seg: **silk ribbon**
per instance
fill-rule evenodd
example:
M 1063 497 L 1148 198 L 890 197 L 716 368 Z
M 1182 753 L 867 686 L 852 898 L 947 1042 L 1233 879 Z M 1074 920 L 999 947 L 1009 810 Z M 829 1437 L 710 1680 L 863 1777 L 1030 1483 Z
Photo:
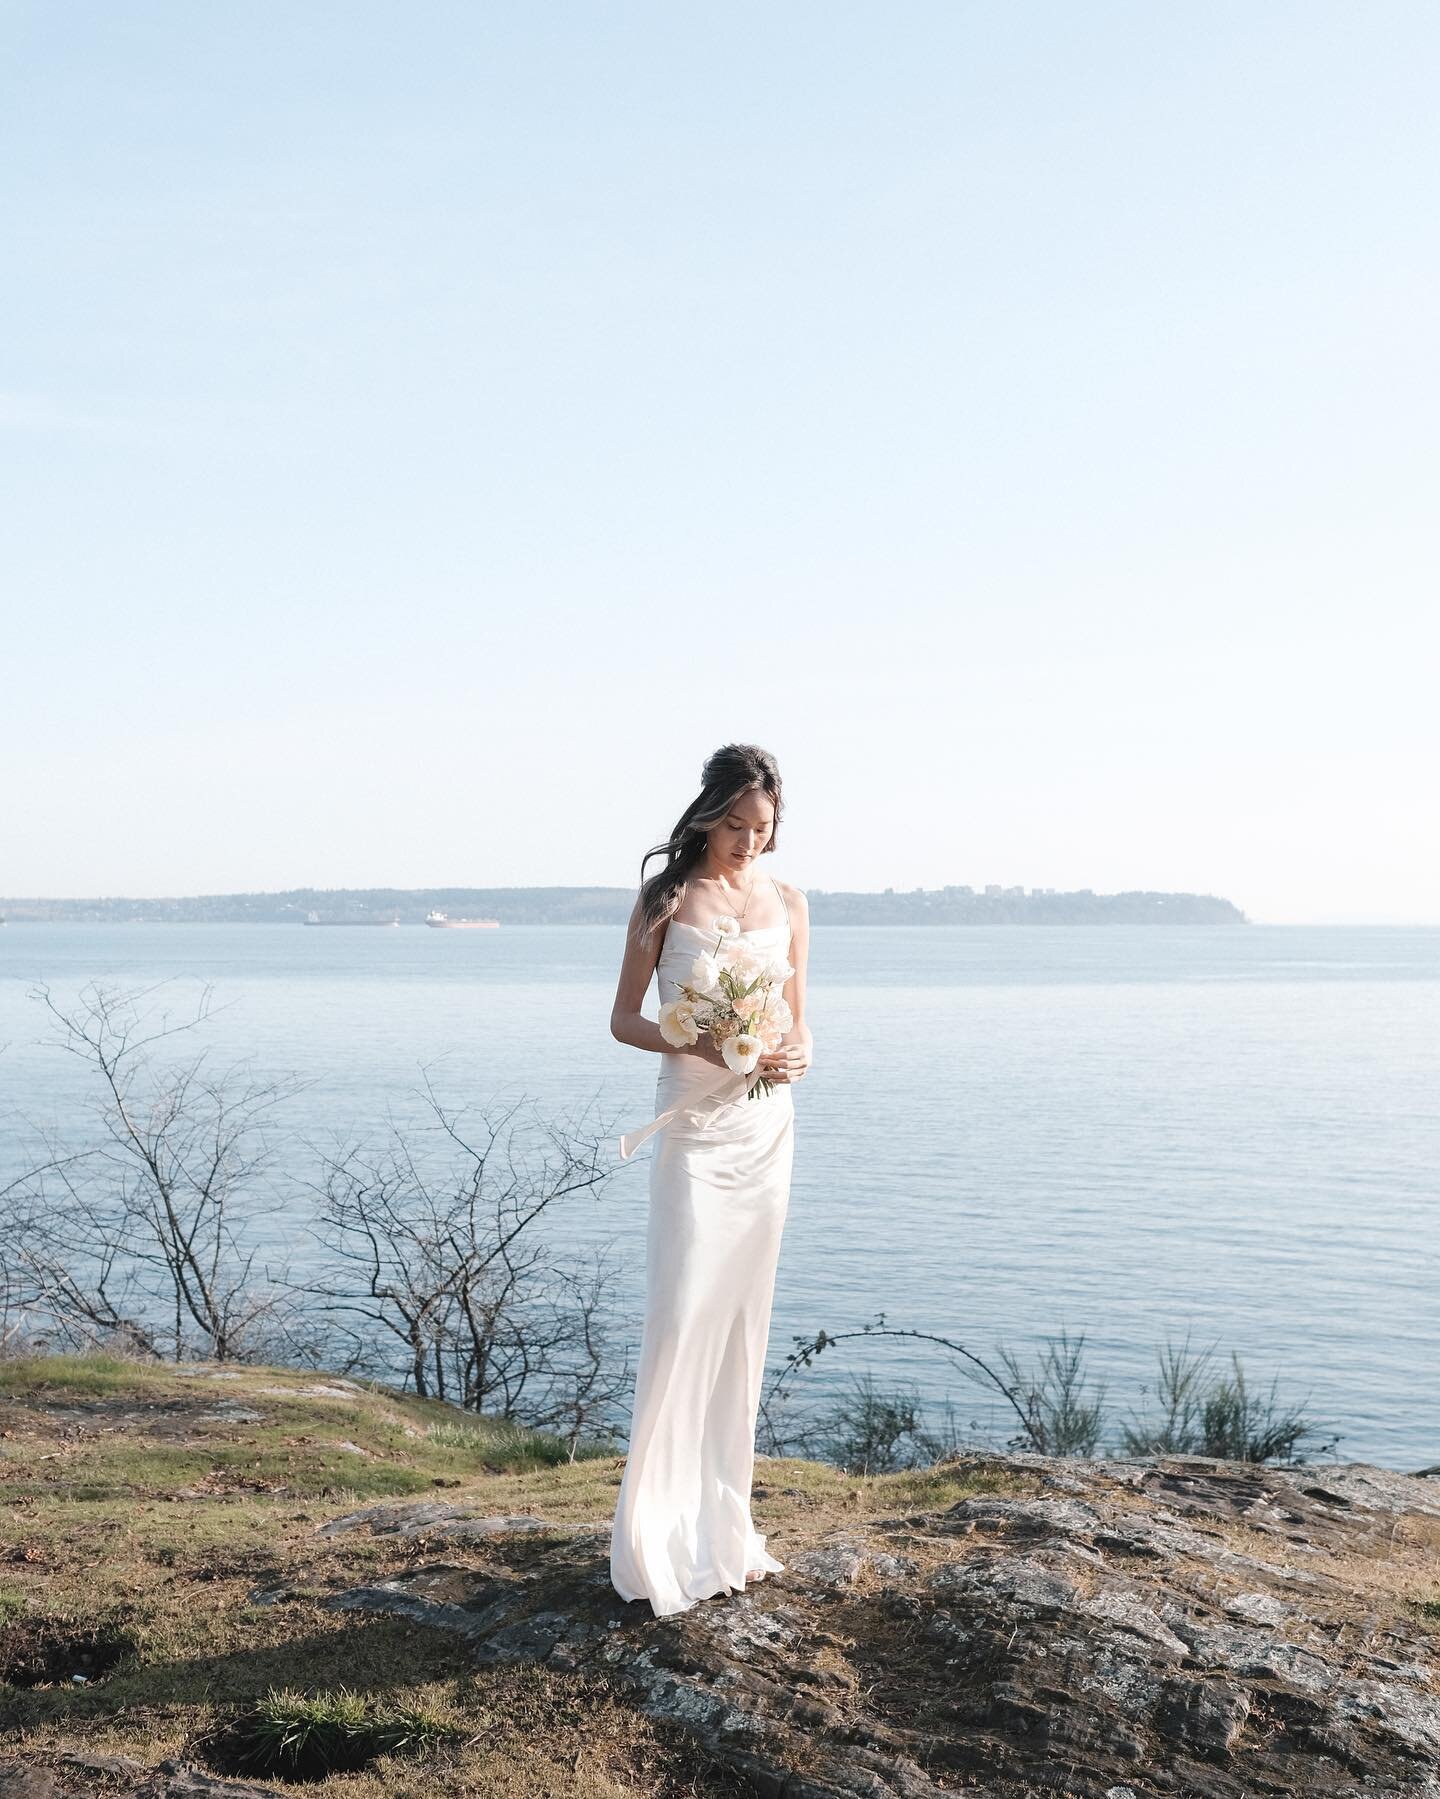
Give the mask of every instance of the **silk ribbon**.
M 624 1134 L 618 1139 L 620 1160 L 629 1160 L 645 1141 L 662 1129 L 681 1112 L 699 1111 L 704 1114 L 697 1129 L 707 1131 L 718 1117 L 741 1099 L 748 1099 L 750 1092 L 763 1076 L 758 1064 L 747 1076 L 725 1068 L 713 1071 L 720 1077 L 700 1092 L 698 1098 L 688 1098 L 670 1107 L 639 1129 Z

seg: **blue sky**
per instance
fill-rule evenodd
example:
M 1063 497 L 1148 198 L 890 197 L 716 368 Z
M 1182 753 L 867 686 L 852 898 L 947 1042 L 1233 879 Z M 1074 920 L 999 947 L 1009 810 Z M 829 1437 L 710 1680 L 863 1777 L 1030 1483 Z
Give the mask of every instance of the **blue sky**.
M 985 883 L 1220 891 L 1261 919 L 1440 921 L 1435 545 L 1440 11 L 1426 4 L 802 4 L 93 4 L 0 4 L 0 207 L 7 261 L 0 363 L 7 800 L 0 894 L 138 894 L 382 883 L 632 883 L 721 741 L 767 744 L 788 780 L 781 873 L 809 888 Z

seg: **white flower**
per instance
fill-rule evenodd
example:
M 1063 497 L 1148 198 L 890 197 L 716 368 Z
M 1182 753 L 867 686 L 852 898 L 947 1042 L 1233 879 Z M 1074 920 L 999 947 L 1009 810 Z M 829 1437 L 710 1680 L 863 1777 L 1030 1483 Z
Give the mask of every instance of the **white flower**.
M 720 989 L 720 964 L 711 952 L 705 951 L 695 958 L 688 984 L 701 994 L 706 996 L 716 994 Z
M 742 983 L 747 985 L 765 974 L 769 959 L 767 954 L 747 944 L 728 951 L 724 964 Z
M 723 937 L 730 937 L 739 936 L 741 928 L 737 919 L 730 915 L 719 915 L 712 919 L 711 929 Z
M 662 1004 L 659 1015 L 659 1028 L 666 1042 L 677 1048 L 692 1045 L 698 1040 L 699 1030 L 695 1017 L 695 1002 L 682 998 Z
M 758 1036 L 748 1032 L 741 1032 L 727 1040 L 722 1046 L 722 1056 L 726 1064 L 734 1073 L 747 1074 L 753 1070 L 762 1051 L 762 1045 Z
M 796 972 L 783 951 L 773 951 L 766 962 L 766 978 L 782 985 Z
M 791 1007 L 783 995 L 775 995 L 767 1008 L 767 1020 L 777 1026 L 782 1033 L 789 1031 L 794 1022 Z

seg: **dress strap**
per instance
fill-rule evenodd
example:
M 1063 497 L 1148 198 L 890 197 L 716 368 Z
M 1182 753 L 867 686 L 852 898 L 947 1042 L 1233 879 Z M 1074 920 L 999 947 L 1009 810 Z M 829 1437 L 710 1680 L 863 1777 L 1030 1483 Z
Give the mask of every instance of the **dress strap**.
M 780 899 L 785 913 L 785 918 L 788 925 L 789 920 L 788 905 L 785 900 L 783 892 L 778 884 L 772 876 L 772 884 L 775 888 L 777 895 Z

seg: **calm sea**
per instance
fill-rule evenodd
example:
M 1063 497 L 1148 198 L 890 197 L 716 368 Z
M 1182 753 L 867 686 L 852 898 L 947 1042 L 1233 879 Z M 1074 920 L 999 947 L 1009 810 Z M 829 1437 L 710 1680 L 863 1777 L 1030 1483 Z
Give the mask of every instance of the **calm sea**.
M 1338 1456 L 1412 1470 L 1440 1458 L 1440 930 L 1274 927 L 1224 929 L 817 927 L 809 961 L 815 1068 L 798 1088 L 795 1174 L 770 1339 L 772 1369 L 800 1336 L 856 1330 L 883 1311 L 888 1326 L 942 1334 L 989 1358 L 1000 1343 L 1029 1360 L 1062 1325 L 1084 1342 L 1114 1420 L 1142 1404 L 1165 1336 L 1240 1354 L 1249 1383 L 1299 1404 L 1339 1438 Z M 184 1014 L 205 981 L 218 1010 L 191 1047 L 315 1081 L 284 1115 L 299 1137 L 378 1136 L 388 1113 L 413 1120 L 422 1067 L 447 1105 L 483 1109 L 527 1097 L 548 1114 L 589 1110 L 619 1132 L 651 1118 L 655 1060 L 614 1042 L 607 1031 L 622 934 L 610 927 L 452 932 L 283 926 L 8 925 L 0 940 L 0 1167 L 22 1157 L 26 1119 L 82 1137 L 94 1098 L 81 1066 L 49 1044 L 36 981 L 67 1002 L 84 982 L 174 983 L 155 996 Z M 937 1410 L 947 1395 L 975 1436 L 1003 1440 L 1005 1416 L 930 1346 L 891 1338 L 827 1351 L 812 1377 L 816 1396 L 837 1393 L 867 1369 L 879 1387 L 906 1386 Z M 626 1273 L 619 1297 L 638 1340 L 649 1148 L 566 1221 L 573 1242 L 612 1241 Z

